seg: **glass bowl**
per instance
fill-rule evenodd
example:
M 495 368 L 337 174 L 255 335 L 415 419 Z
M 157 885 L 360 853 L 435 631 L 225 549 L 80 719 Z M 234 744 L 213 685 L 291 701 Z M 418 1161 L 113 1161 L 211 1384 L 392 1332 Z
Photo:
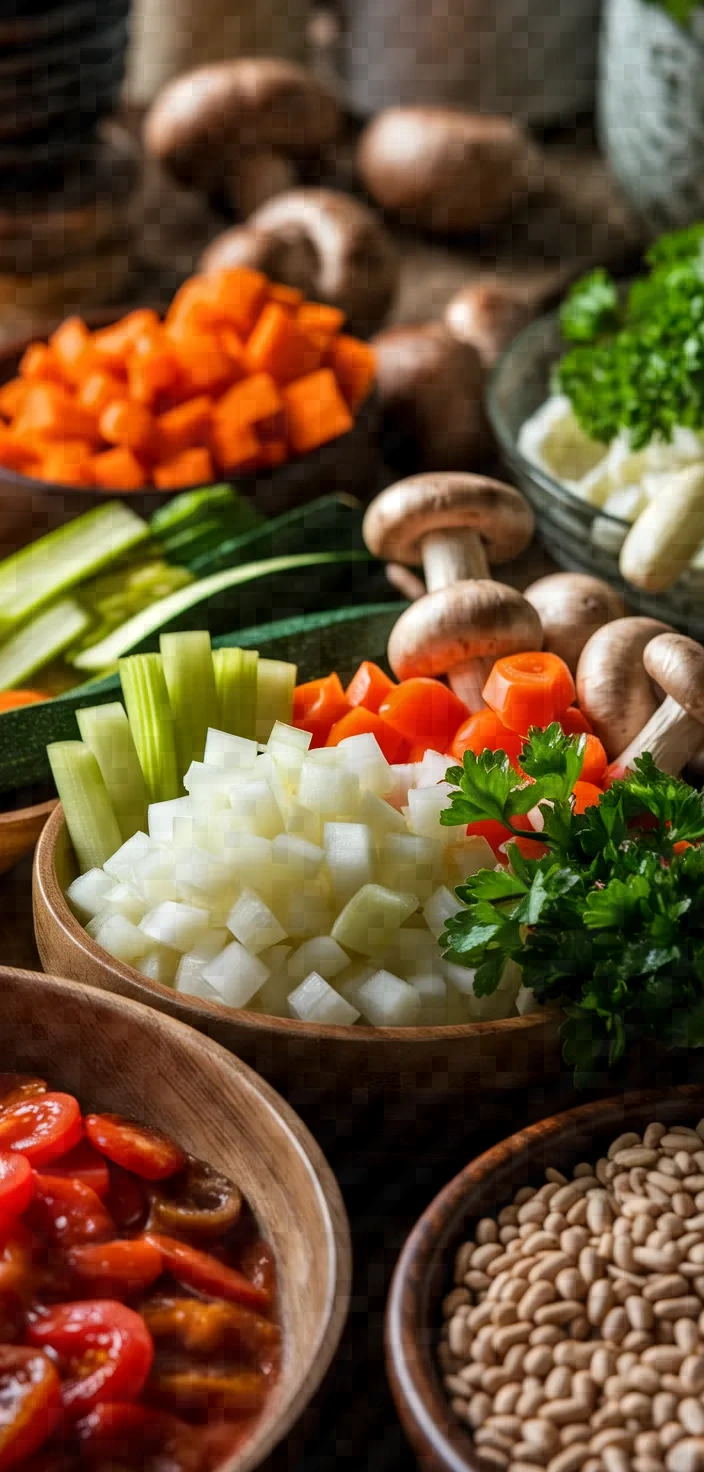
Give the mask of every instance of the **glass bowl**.
M 539 539 L 560 568 L 598 575 L 620 591 L 634 613 L 648 615 L 670 623 L 698 640 L 704 640 L 704 570 L 688 569 L 666 593 L 649 594 L 623 581 L 619 569 L 619 553 L 631 525 L 585 501 L 523 455 L 517 444 L 520 428 L 548 397 L 552 369 L 565 350 L 560 331 L 558 311 L 539 318 L 518 334 L 494 368 L 487 389 L 487 414 L 503 458 L 534 510 Z

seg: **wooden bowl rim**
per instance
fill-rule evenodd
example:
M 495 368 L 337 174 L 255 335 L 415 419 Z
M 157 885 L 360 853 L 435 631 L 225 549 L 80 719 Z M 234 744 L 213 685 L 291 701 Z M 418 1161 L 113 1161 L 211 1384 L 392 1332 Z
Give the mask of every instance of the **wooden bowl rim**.
M 251 1099 L 253 1108 L 258 1106 L 277 1119 L 292 1149 L 302 1155 L 309 1170 L 310 1186 L 330 1244 L 330 1283 L 315 1343 L 310 1349 L 308 1370 L 262 1434 L 261 1442 L 248 1453 L 247 1444 L 221 1465 L 219 1472 L 253 1472 L 297 1423 L 322 1382 L 336 1354 L 348 1314 L 352 1279 L 352 1245 L 348 1218 L 338 1182 L 315 1138 L 288 1102 L 250 1066 L 216 1042 L 167 1014 L 157 1013 L 137 1001 L 100 988 L 50 974 L 0 965 L 0 979 L 8 975 L 28 988 L 40 985 L 60 998 L 62 994 L 85 994 L 146 1030 L 158 1029 L 179 1038 L 198 1063 L 207 1070 L 214 1056 L 238 1081 L 238 1085 Z
M 597 1135 L 613 1111 L 622 1115 L 622 1129 L 637 1121 L 648 1107 L 657 1114 L 658 1105 L 692 1101 L 692 1106 L 704 1111 L 704 1084 L 688 1084 L 670 1087 L 635 1090 L 579 1105 L 543 1119 L 507 1137 L 471 1161 L 446 1184 L 425 1209 L 407 1237 L 395 1267 L 387 1301 L 385 1317 L 385 1356 L 387 1373 L 396 1408 L 419 1462 L 431 1472 L 482 1472 L 468 1434 L 452 1414 L 435 1365 L 430 1337 L 436 1338 L 441 1322 L 429 1326 L 422 1312 L 417 1283 L 424 1282 L 438 1252 L 447 1253 L 462 1218 L 472 1218 L 471 1199 L 473 1191 L 531 1146 L 568 1135 L 571 1127 L 591 1125 Z M 516 1180 L 516 1188 L 528 1183 Z
M 162 998 L 182 1008 L 185 1019 L 197 1017 L 202 1025 L 210 1019 L 236 1022 L 254 1035 L 274 1033 L 306 1041 L 343 1040 L 360 1049 L 391 1043 L 412 1043 L 433 1044 L 452 1039 L 507 1037 L 542 1027 L 557 1014 L 553 1010 L 541 1009 L 525 1016 L 496 1021 L 423 1027 L 375 1027 L 356 1024 L 351 1027 L 326 1024 L 313 1024 L 287 1018 L 280 1018 L 188 997 L 162 984 L 145 978 L 133 968 L 113 958 L 93 941 L 73 914 L 58 882 L 54 859 L 56 847 L 65 825 L 62 805 L 58 803 L 44 827 L 37 843 L 34 862 L 35 882 L 51 924 L 60 928 L 72 944 L 80 949 L 95 964 L 112 972 L 122 981 L 144 993 L 145 999 Z
M 16 823 L 18 826 L 49 817 L 57 806 L 58 799 L 52 798 L 42 803 L 31 805 L 21 809 L 14 809 L 0 810 L 0 829 L 13 827 Z

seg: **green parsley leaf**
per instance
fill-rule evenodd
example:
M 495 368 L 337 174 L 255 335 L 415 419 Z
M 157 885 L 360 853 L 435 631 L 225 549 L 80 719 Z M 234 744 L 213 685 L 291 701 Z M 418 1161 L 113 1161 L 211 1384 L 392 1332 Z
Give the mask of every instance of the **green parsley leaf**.
M 463 768 L 450 768 L 445 778 L 451 785 L 459 772 L 459 779 L 456 783 L 461 791 L 451 793 L 451 806 L 440 813 L 441 824 L 445 826 L 464 825 L 487 818 L 505 822 L 505 810 L 514 785 L 520 780 L 504 753 L 484 750 L 479 757 L 469 750 L 464 753 Z
M 591 342 L 606 332 L 612 331 L 618 324 L 619 303 L 617 289 L 614 281 L 606 270 L 599 268 L 586 275 L 571 288 L 561 309 L 560 320 L 563 335 L 568 342 Z

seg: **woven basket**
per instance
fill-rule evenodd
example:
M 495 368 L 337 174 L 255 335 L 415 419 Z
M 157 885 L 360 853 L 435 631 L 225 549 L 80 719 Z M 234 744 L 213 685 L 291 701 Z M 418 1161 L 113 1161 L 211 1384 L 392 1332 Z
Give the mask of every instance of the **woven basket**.
M 507 113 L 528 122 L 543 123 L 572 118 L 592 106 L 594 98 L 600 0 L 476 0 L 342 0 L 344 31 L 341 66 L 348 103 L 354 112 L 364 117 L 393 104 L 450 105 L 490 112 Z
M 704 216 L 704 9 L 696 13 L 688 29 L 675 23 L 659 5 L 639 0 L 607 0 L 601 39 L 599 98 L 599 122 L 602 141 L 615 175 L 629 201 L 642 216 L 652 236 L 664 229 L 687 225 Z

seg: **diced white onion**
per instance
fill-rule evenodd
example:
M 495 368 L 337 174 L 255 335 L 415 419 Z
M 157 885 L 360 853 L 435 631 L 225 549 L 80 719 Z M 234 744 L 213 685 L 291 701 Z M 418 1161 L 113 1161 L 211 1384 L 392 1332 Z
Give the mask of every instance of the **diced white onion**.
M 149 912 L 140 923 L 140 927 L 146 936 L 163 945 L 183 953 L 189 951 L 209 925 L 210 915 L 207 910 L 187 905 L 176 901 L 165 901 Z
M 360 1008 L 365 1019 L 375 1026 L 412 1026 L 418 1023 L 421 1011 L 421 995 L 413 987 L 401 979 L 382 969 L 377 972 L 360 987 L 358 995 Z
M 357 1021 L 360 1015 L 358 1011 L 326 982 L 323 977 L 313 972 L 289 995 L 288 1003 L 291 1016 L 303 1021 L 332 1025 L 350 1025 Z
M 203 761 L 205 765 L 220 768 L 246 770 L 253 768 L 257 753 L 257 742 L 210 728 L 207 734 Z
M 399 893 L 376 884 L 366 884 L 354 895 L 338 916 L 332 929 L 333 938 L 344 948 L 355 950 L 364 955 L 375 955 L 382 951 L 402 924 L 418 907 L 417 897 L 409 893 Z
M 258 893 L 245 887 L 227 915 L 226 923 L 229 930 L 252 954 L 256 954 L 285 940 L 286 932 Z
M 363 885 L 374 882 L 374 848 L 371 830 L 361 823 L 325 822 L 323 838 L 325 855 L 337 905 L 342 908 Z
M 245 1007 L 269 976 L 269 970 L 259 958 L 251 955 L 239 941 L 235 940 L 203 968 L 202 978 L 214 988 L 222 1002 L 231 1007 Z
M 315 971 L 329 981 L 336 977 L 349 966 L 349 956 L 331 936 L 315 936 L 304 942 L 290 957 L 287 962 L 287 971 L 293 986 L 304 980 L 311 972 Z
M 77 878 L 69 885 L 66 896 L 72 908 L 83 921 L 91 919 L 98 914 L 103 907 L 108 894 L 115 887 L 113 878 L 101 869 L 93 868 Z
M 429 898 L 423 908 L 423 914 L 429 929 L 438 941 L 445 928 L 447 921 L 457 915 L 461 907 L 458 899 L 447 886 L 441 885 Z

